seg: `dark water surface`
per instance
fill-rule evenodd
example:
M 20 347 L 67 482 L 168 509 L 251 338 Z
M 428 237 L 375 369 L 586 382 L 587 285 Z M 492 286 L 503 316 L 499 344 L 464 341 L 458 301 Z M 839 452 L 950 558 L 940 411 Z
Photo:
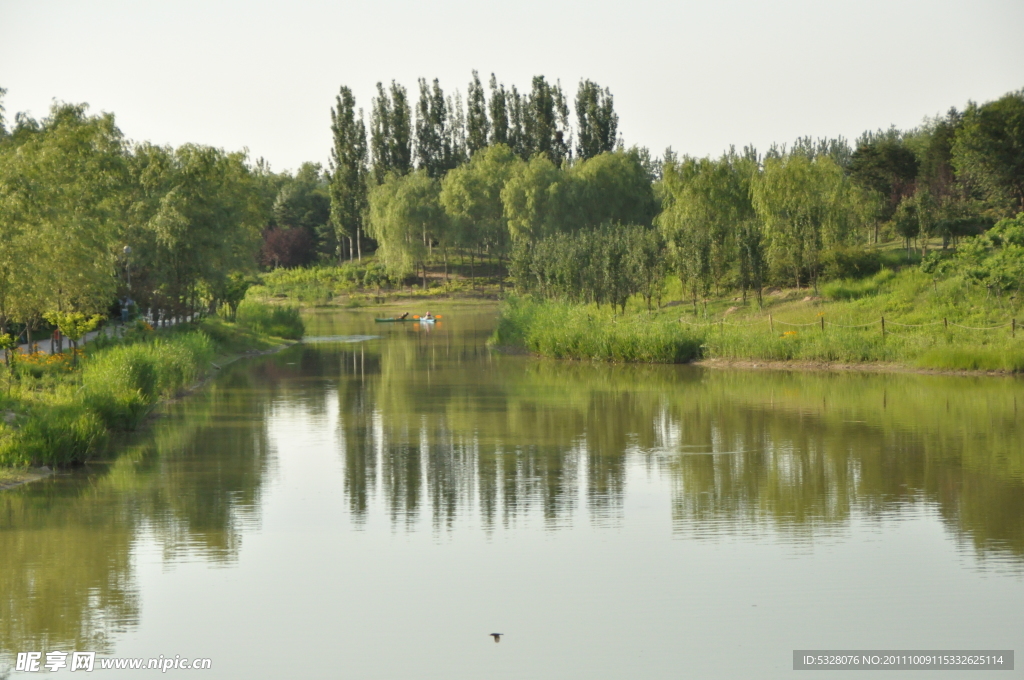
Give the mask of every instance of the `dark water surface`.
M 149 429 L 129 439 L 118 456 L 81 472 L 0 493 L 0 678 L 18 651 L 90 650 L 121 657 L 210 657 L 214 668 L 190 675 L 212 678 L 812 678 L 823 674 L 791 671 L 793 649 L 1024 649 L 1024 381 L 903 375 L 814 374 L 563 363 L 490 353 L 484 343 L 494 323 L 494 308 L 452 308 L 437 327 L 373 323 L 371 312 L 312 315 L 307 342 L 276 355 L 233 364 L 205 390 L 165 408 Z M 1021 659 L 1013 673 L 956 672 L 948 677 L 1024 677 Z

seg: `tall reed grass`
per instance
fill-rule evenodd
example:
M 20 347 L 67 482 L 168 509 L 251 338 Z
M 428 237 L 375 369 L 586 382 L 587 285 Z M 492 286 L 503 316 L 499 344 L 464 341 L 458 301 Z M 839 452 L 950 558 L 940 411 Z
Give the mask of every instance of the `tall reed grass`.
M 291 339 L 299 339 L 303 336 L 305 328 L 298 308 L 287 306 L 280 306 L 267 304 L 252 300 L 245 300 L 239 305 L 236 315 L 236 323 L 257 332 L 276 337 Z
M 592 305 L 582 306 L 512 297 L 502 308 L 497 328 L 490 343 L 501 346 L 517 346 L 537 354 L 554 358 L 587 359 L 618 362 L 653 363 L 683 363 L 697 358 L 700 350 L 700 338 L 677 323 L 651 320 L 637 316 L 615 316 L 609 308 L 599 309 Z
M 197 331 L 175 333 L 163 338 L 104 348 L 84 358 L 82 370 L 65 381 L 41 392 L 22 386 L 23 393 L 8 401 L 21 408 L 13 423 L 0 423 L 0 466 L 19 466 L 33 464 L 65 465 L 87 459 L 101 450 L 110 430 L 133 430 L 161 398 L 171 396 L 195 382 L 203 375 L 215 353 L 214 343 L 206 334 Z

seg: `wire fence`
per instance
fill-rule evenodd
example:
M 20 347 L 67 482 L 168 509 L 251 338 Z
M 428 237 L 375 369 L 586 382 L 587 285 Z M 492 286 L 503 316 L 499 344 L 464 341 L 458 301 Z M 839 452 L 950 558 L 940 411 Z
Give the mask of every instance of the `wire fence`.
M 747 323 L 734 323 L 724 319 L 697 321 L 691 321 L 680 318 L 680 323 L 696 327 L 730 326 L 740 328 L 768 325 L 773 333 L 775 325 L 797 328 L 817 326 L 824 331 L 828 326 L 847 329 L 878 327 L 883 335 L 893 326 L 903 328 L 920 328 L 942 326 L 947 329 L 953 327 L 973 331 L 989 331 L 1009 328 L 1011 336 L 1015 338 L 1018 325 L 1016 318 L 1000 324 L 988 326 L 969 326 L 950 321 L 946 318 L 939 320 L 925 323 L 911 324 L 887 320 L 884 316 L 880 316 L 878 320 L 860 324 L 844 324 L 832 321 L 823 316 L 816 321 L 805 323 L 795 323 L 776 319 L 771 315 Z

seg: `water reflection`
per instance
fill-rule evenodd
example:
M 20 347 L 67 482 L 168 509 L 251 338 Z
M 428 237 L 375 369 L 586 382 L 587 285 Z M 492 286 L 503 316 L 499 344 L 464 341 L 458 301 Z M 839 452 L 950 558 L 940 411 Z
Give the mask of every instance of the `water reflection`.
M 386 517 L 391 531 L 456 532 L 472 517 L 488 534 L 540 520 L 543 531 L 565 531 L 583 524 L 623 526 L 631 484 L 641 476 L 663 481 L 676 539 L 764 536 L 806 541 L 847 532 L 854 522 L 918 517 L 922 509 L 938 514 L 956 543 L 972 552 L 972 565 L 1020 570 L 1024 562 L 1024 437 L 1017 407 L 1024 404 L 1024 384 L 1018 380 L 937 377 L 706 371 L 684 367 L 612 366 L 546 361 L 490 353 L 484 344 L 494 318 L 491 311 L 461 314 L 427 332 L 409 325 L 375 329 L 371 315 L 336 315 L 313 320 L 317 340 L 258 361 L 233 365 L 208 388 L 165 409 L 151 427 L 126 443 L 118 456 L 95 464 L 86 472 L 0 493 L 0 657 L 25 649 L 91 649 L 110 653 L 119 634 L 140 624 L 140 594 L 133 564 L 140 543 L 157 545 L 167 566 L 189 559 L 230 566 L 237 562 L 246 534 L 260 526 L 264 492 L 278 463 L 269 425 L 299 419 L 335 448 L 343 473 L 341 487 L 352 527 L 366 527 L 375 511 Z
M 1024 433 L 1016 413 L 1024 392 L 1021 380 L 905 375 L 827 374 L 704 371 L 685 367 L 610 366 L 546 361 L 481 353 L 482 335 L 448 330 L 426 337 L 404 333 L 372 346 L 303 349 L 303 363 L 335 362 L 347 493 L 353 517 L 363 522 L 377 488 L 396 526 L 413 526 L 420 513 L 429 513 L 435 527 L 450 527 L 460 513 L 478 513 L 485 528 L 539 510 L 550 527 L 569 525 L 581 501 L 592 520 L 612 521 L 621 516 L 629 466 L 638 461 L 651 473 L 671 480 L 673 524 L 679 536 L 703 536 L 771 530 L 804 537 L 843 530 L 853 516 L 878 519 L 925 503 L 935 507 L 952 533 L 981 552 L 1020 561 L 1024 556 Z
M 258 522 L 261 489 L 268 469 L 269 453 L 265 424 L 273 391 L 254 387 L 263 383 L 258 374 L 239 364 L 209 389 L 164 409 L 152 426 L 126 444 L 115 458 L 91 463 L 89 471 L 58 477 L 0 493 L 0 659 L 22 649 L 77 649 L 111 653 L 117 634 L 138 625 L 140 595 L 134 577 L 133 551 L 143 537 L 161 547 L 166 563 L 188 558 L 229 564 L 236 559 L 244 531 Z

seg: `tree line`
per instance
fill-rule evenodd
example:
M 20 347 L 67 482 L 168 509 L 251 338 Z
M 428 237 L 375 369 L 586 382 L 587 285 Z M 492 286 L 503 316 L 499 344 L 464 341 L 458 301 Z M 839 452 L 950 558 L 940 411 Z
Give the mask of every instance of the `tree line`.
M 260 228 L 273 198 L 265 169 L 249 163 L 244 154 L 189 144 L 174 148 L 126 141 L 111 114 L 89 115 L 84 105 L 56 104 L 42 121 L 19 113 L 10 129 L 0 115 L 0 336 L 15 326 L 15 335 L 26 332 L 27 338 L 47 320 L 67 319 L 69 327 L 81 327 L 82 315 L 115 313 L 131 299 L 134 309 L 151 309 L 157 320 L 189 315 L 224 302 L 236 305 L 244 291 L 243 277 L 254 269 L 254 255 L 259 246 Z
M 629 280 L 640 286 L 634 257 L 607 258 L 608 249 L 630 240 L 611 237 L 616 228 L 632 234 L 635 227 L 657 230 L 662 247 L 649 270 L 676 275 L 695 304 L 713 291 L 737 290 L 760 298 L 765 285 L 814 286 L 823 276 L 856 275 L 864 246 L 901 238 L 909 251 L 915 240 L 925 252 L 930 241 L 941 236 L 943 249 L 991 228 L 997 221 L 1024 210 L 1024 90 L 984 104 L 969 103 L 963 111 L 952 110 L 910 131 L 891 129 L 864 133 L 852 146 L 846 139 L 799 139 L 790 147 L 774 145 L 763 153 L 749 147 L 714 158 L 677 157 L 670 149 L 656 162 L 645 149 L 604 151 L 585 158 L 564 158 L 556 164 L 547 153 L 535 153 L 526 160 L 505 144 L 497 143 L 476 151 L 467 163 L 452 168 L 438 180 L 424 168 L 402 176 L 391 174 L 369 192 L 368 229 L 379 242 L 383 262 L 396 273 L 422 269 L 436 247 L 444 255 L 451 246 L 512 257 L 511 270 L 520 289 L 568 299 L 621 304 L 606 282 Z M 618 263 L 602 273 L 586 263 L 599 260 Z

